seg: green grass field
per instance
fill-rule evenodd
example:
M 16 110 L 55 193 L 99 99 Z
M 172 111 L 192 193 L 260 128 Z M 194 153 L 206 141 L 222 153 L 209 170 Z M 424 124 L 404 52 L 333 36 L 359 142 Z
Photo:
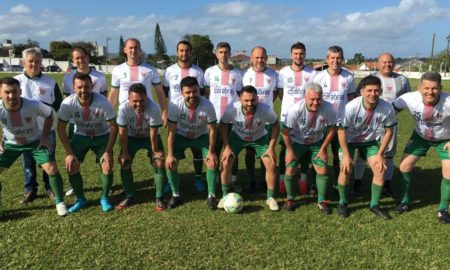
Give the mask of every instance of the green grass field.
M 345 220 L 337 216 L 334 208 L 331 216 L 324 216 L 315 205 L 315 199 L 307 196 L 296 197 L 301 206 L 294 212 L 270 212 L 264 204 L 265 195 L 249 195 L 244 193 L 245 206 L 243 213 L 235 215 L 209 210 L 206 205 L 206 193 L 195 192 L 191 157 L 187 150 L 188 159 L 181 162 L 180 168 L 183 197 L 187 203 L 176 209 L 157 213 L 154 209 L 154 196 L 153 180 L 145 153 L 140 151 L 133 165 L 136 185 L 138 189 L 137 205 L 123 211 L 102 212 L 99 206 L 100 189 L 99 170 L 91 153 L 82 165 L 86 194 L 90 204 L 87 209 L 63 218 L 57 216 L 53 202 L 46 198 L 42 189 L 38 190 L 40 197 L 32 203 L 24 206 L 19 203 L 23 193 L 23 178 L 20 162 L 16 162 L 11 168 L 0 176 L 3 187 L 2 202 L 6 210 L 6 216 L 0 220 L 0 269 L 448 269 L 450 261 L 450 226 L 439 224 L 436 214 L 441 176 L 441 166 L 434 151 L 430 151 L 427 157 L 420 161 L 414 175 L 412 211 L 398 216 L 392 211 L 393 220 L 388 221 L 382 220 L 368 211 L 370 174 L 367 170 L 364 183 L 364 199 L 350 202 L 351 216 Z M 413 130 L 412 119 L 408 113 L 399 113 L 399 153 Z M 57 147 L 57 161 L 67 187 L 68 181 L 63 162 L 64 156 L 61 145 Z M 242 157 L 238 181 L 244 184 L 247 180 Z M 120 190 L 119 168 L 115 166 L 114 190 Z M 392 210 L 396 202 L 391 199 L 382 199 L 382 206 Z M 335 205 L 337 197 L 330 187 L 329 197 Z M 115 194 L 111 200 L 115 205 L 123 198 Z M 54 78 L 60 83 L 63 75 L 57 73 Z M 445 81 L 444 90 L 450 90 L 450 81 Z M 68 197 L 65 203 L 72 204 L 76 198 Z M 398 170 L 392 183 L 396 189 Z M 411 80 L 414 90 L 417 86 L 417 80 Z M 277 196 L 280 206 L 284 198 Z

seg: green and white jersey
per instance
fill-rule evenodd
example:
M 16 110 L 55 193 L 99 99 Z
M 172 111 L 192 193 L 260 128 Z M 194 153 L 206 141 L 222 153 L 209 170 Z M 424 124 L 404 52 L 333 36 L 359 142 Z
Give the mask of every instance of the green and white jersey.
M 275 113 L 271 107 L 267 104 L 258 101 L 256 111 L 252 114 L 245 115 L 242 109 L 242 105 L 240 101 L 235 103 L 229 108 L 222 117 L 221 122 L 227 124 L 232 124 L 232 131 L 238 135 L 242 140 L 250 142 L 255 141 L 259 139 L 267 134 L 267 130 L 265 128 L 265 124 L 268 123 L 274 125 L 277 121 L 277 117 Z
M 169 103 L 168 116 L 168 121 L 172 122 L 177 124 L 176 133 L 190 139 L 194 139 L 204 134 L 208 133 L 208 124 L 213 124 L 217 122 L 214 106 L 209 100 L 204 97 L 200 96 L 199 99 L 199 103 L 196 108 L 191 109 L 186 106 L 184 98 L 180 98 L 176 100 Z
M 233 68 L 230 70 L 223 70 L 217 65 L 209 68 L 205 71 L 205 87 L 210 87 L 209 99 L 214 105 L 218 123 L 220 121 L 221 117 L 225 112 L 228 107 L 238 100 L 238 95 L 237 93 L 241 91 L 242 87 L 242 74 L 240 70 Z
M 156 103 L 149 99 L 147 99 L 147 103 L 143 112 L 136 112 L 132 105 L 127 102 L 120 105 L 118 111 L 117 124 L 121 127 L 126 127 L 128 136 L 139 137 L 150 137 L 150 127 L 155 127 L 156 128 L 162 126 L 161 112 L 160 108 Z
M 387 101 L 391 103 L 395 101 L 398 97 L 406 93 L 411 91 L 410 86 L 408 79 L 404 76 L 397 73 L 393 73 L 389 78 L 383 77 L 379 72 L 375 72 L 377 73 L 372 74 L 380 79 L 382 83 L 382 93 L 380 97 Z
M 75 124 L 74 133 L 79 135 L 92 137 L 104 135 L 111 131 L 107 122 L 115 119 L 115 114 L 111 105 L 106 97 L 98 93 L 92 93 L 93 96 L 91 105 L 85 106 L 81 105 L 76 94 L 73 94 L 64 100 L 59 111 L 59 120 L 63 122 L 69 122 L 70 119 L 74 119 Z
M 139 65 L 131 66 L 125 62 L 117 66 L 113 69 L 112 74 L 111 87 L 119 89 L 119 104 L 121 104 L 128 101 L 129 88 L 131 84 L 136 83 L 142 83 L 146 88 L 147 92 L 147 96 L 151 99 L 153 99 L 153 94 L 152 89 L 153 85 L 157 85 L 161 84 L 160 77 L 155 67 L 147 63 L 140 63 Z
M 278 75 L 278 79 L 277 88 L 283 90 L 283 96 L 281 108 L 281 116 L 280 118 L 281 122 L 284 122 L 288 109 L 299 103 L 305 96 L 305 88 L 307 84 L 313 82 L 313 79 L 317 72 L 313 68 L 309 66 L 304 66 L 304 69 L 300 71 L 296 71 L 292 70 L 291 66 L 286 66 L 279 71 Z
M 108 91 L 106 81 L 105 75 L 101 72 L 100 72 L 95 69 L 90 69 L 89 75 L 91 78 L 93 84 L 93 88 L 92 91 L 97 93 L 104 94 Z M 73 79 L 74 75 L 78 72 L 75 70 L 73 70 L 68 73 L 65 74 L 63 80 L 63 92 L 65 96 L 68 96 L 74 93 L 73 88 Z
M 242 85 L 245 86 L 250 85 L 254 86 L 257 90 L 258 97 L 258 101 L 267 104 L 273 111 L 273 106 L 274 92 L 278 92 L 276 87 L 277 85 L 278 76 L 276 72 L 272 69 L 267 67 L 263 72 L 257 72 L 251 67 L 245 71 L 243 76 Z
M 313 112 L 308 110 L 305 100 L 303 99 L 297 104 L 288 109 L 284 123 L 284 126 L 291 130 L 290 135 L 291 140 L 296 143 L 309 145 L 317 142 L 323 139 L 327 127 L 335 126 L 337 118 L 332 106 L 328 101 L 323 101 L 317 112 Z
M 181 92 L 180 83 L 182 79 L 188 76 L 195 77 L 198 82 L 199 88 L 204 88 L 204 74 L 201 68 L 197 66 L 192 64 L 189 68 L 181 68 L 177 63 L 168 67 L 165 71 L 163 77 L 163 86 L 169 89 L 169 100 L 174 103 L 177 99 L 182 98 Z
M 394 101 L 393 105 L 398 110 L 407 109 L 412 115 L 415 121 L 415 131 L 425 140 L 431 141 L 450 140 L 450 95 L 441 91 L 438 103 L 434 105 L 425 105 L 422 100 L 422 97 L 419 91 L 414 91 L 403 95 Z
M 49 118 L 53 112 L 52 108 L 36 100 L 21 98 L 22 105 L 18 111 L 10 111 L 6 109 L 3 101 L 0 101 L 0 124 L 6 144 L 19 145 L 29 144 L 30 143 L 35 142 L 40 139 L 42 132 L 38 124 L 38 117 Z
M 392 105 L 388 102 L 380 98 L 376 107 L 371 110 L 364 108 L 363 101 L 363 97 L 358 97 L 347 103 L 345 107 L 344 115 L 342 119 L 338 121 L 340 126 L 346 128 L 347 141 L 352 143 L 355 142 L 370 142 L 375 140 L 378 138 L 377 130 L 381 127 L 394 127 L 397 123 L 397 119 L 395 111 Z

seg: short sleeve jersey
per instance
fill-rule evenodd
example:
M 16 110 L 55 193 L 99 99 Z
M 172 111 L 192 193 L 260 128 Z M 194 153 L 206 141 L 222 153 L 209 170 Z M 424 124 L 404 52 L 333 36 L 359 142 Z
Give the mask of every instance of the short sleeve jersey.
M 399 110 L 406 109 L 411 113 L 415 121 L 415 131 L 423 138 L 430 141 L 450 140 L 450 95 L 441 91 L 438 103 L 434 105 L 426 105 L 423 103 L 421 95 L 419 91 L 414 91 L 403 95 L 396 99 L 393 104 L 395 108 Z
M 79 101 L 77 95 L 73 94 L 64 100 L 59 111 L 59 121 L 66 122 L 73 118 L 75 123 L 74 133 L 79 135 L 92 137 L 104 135 L 111 131 L 107 122 L 111 121 L 115 119 L 115 114 L 113 109 L 107 98 L 98 93 L 92 93 L 93 97 L 91 104 L 87 106 L 82 106 Z
M 267 68 L 262 72 L 257 72 L 251 67 L 245 71 L 243 76 L 242 85 L 245 86 L 250 85 L 254 86 L 257 90 L 258 97 L 258 101 L 267 104 L 273 111 L 273 100 L 274 94 L 277 90 L 276 88 L 277 84 L 278 76 L 276 72 L 271 68 Z
M 22 102 L 22 107 L 17 111 L 10 111 L 6 109 L 3 101 L 0 101 L 0 118 L 1 120 L 0 125 L 3 131 L 3 136 L 5 140 L 5 143 L 15 145 L 21 145 L 35 142 L 40 139 L 42 133 L 39 127 L 37 117 L 49 118 L 52 113 L 53 109 L 39 101 L 25 98 L 21 98 Z
M 267 134 L 265 127 L 265 123 L 275 124 L 277 121 L 277 117 L 274 111 L 268 105 L 264 103 L 258 102 L 256 110 L 254 114 L 248 115 L 245 114 L 242 109 L 242 105 L 240 101 L 234 103 L 232 107 L 229 107 L 223 116 L 221 122 L 227 124 L 232 124 L 232 131 L 238 135 L 242 140 L 250 142 L 255 141 L 261 138 Z
M 284 126 L 291 130 L 290 133 L 291 140 L 296 143 L 309 145 L 317 142 L 323 139 L 325 133 L 326 127 L 336 126 L 336 115 L 331 104 L 327 101 L 323 101 L 318 111 L 314 112 L 308 110 L 305 100 L 304 99 L 287 110 Z
M 128 136 L 145 138 L 150 136 L 150 128 L 156 128 L 162 126 L 161 110 L 157 104 L 149 99 L 147 99 L 147 103 L 144 112 L 136 112 L 134 108 L 127 102 L 120 105 L 118 111 L 117 124 L 121 127 L 126 127 Z
M 241 91 L 242 85 L 242 75 L 240 70 L 233 68 L 230 70 L 223 70 L 217 65 L 209 68 L 205 71 L 205 87 L 210 87 L 209 95 L 209 99 L 214 105 L 218 123 L 220 121 L 221 117 L 229 106 L 232 106 L 234 102 L 238 101 L 238 95 L 237 93 Z
M 343 113 L 344 108 L 348 101 L 347 95 L 355 93 L 355 89 L 354 78 L 352 74 L 345 69 L 341 69 L 340 73 L 336 75 L 330 75 L 328 71 L 324 70 L 320 72 L 315 76 L 313 81 L 318 84 L 322 86 L 323 92 L 323 100 L 330 102 L 335 110 L 339 115 Z
M 101 72 L 100 72 L 95 69 L 91 69 L 89 73 L 89 75 L 91 78 L 93 84 L 93 88 L 92 91 L 95 92 L 103 94 L 107 92 L 107 87 L 105 75 Z M 73 88 L 73 79 L 74 75 L 78 72 L 75 70 L 73 70 L 68 73 L 64 75 L 63 82 L 63 92 L 65 96 L 68 96 L 74 93 Z
M 208 124 L 213 124 L 217 122 L 215 111 L 213 105 L 209 100 L 204 97 L 199 97 L 199 103 L 195 109 L 191 109 L 187 107 L 183 98 L 180 98 L 174 101 L 170 102 L 169 106 L 168 115 L 168 121 L 172 122 L 177 124 L 176 133 L 183 136 L 187 138 L 193 139 L 197 138 L 202 135 L 208 133 Z
M 384 77 L 378 72 L 372 74 L 377 77 L 381 80 L 382 84 L 382 93 L 380 97 L 387 101 L 391 103 L 397 98 L 403 94 L 411 91 L 410 86 L 408 79 L 404 76 L 398 73 L 394 73 L 388 78 Z
M 126 62 L 117 66 L 113 69 L 112 74 L 111 87 L 119 89 L 119 104 L 121 104 L 128 101 L 129 88 L 131 84 L 136 83 L 141 83 L 146 87 L 147 95 L 150 99 L 154 99 L 153 98 L 152 86 L 161 84 L 160 77 L 155 67 L 147 63 L 141 63 L 135 66 L 129 66 Z
M 180 83 L 182 79 L 188 76 L 194 77 L 198 80 L 199 88 L 204 88 L 204 73 L 201 68 L 197 66 L 192 64 L 188 69 L 181 68 L 177 63 L 168 67 L 164 73 L 163 78 L 163 86 L 169 88 L 169 100 L 173 102 L 174 101 L 182 97 L 181 92 Z
M 305 66 L 303 70 L 297 71 L 292 70 L 291 66 L 286 66 L 279 71 L 277 88 L 282 89 L 283 93 L 283 96 L 281 108 L 281 114 L 280 121 L 283 122 L 285 121 L 286 114 L 289 108 L 300 102 L 305 96 L 305 86 L 309 83 L 313 82 L 313 79 L 317 72 L 313 68 L 309 66 Z

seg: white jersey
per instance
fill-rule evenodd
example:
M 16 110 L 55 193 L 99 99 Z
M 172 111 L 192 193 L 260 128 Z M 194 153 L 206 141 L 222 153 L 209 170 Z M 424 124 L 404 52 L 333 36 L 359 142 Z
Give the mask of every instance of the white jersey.
M 195 77 L 198 82 L 199 88 L 204 88 L 204 74 L 201 68 L 197 66 L 192 64 L 189 68 L 181 68 L 177 63 L 168 67 L 165 71 L 163 77 L 163 86 L 169 89 L 169 101 L 173 102 L 182 97 L 181 92 L 180 83 L 182 79 L 188 76 Z
M 90 69 L 89 76 L 90 76 L 92 81 L 93 87 L 92 91 L 97 93 L 104 94 L 107 92 L 107 87 L 105 75 L 101 72 L 100 72 L 95 69 Z M 73 86 L 73 78 L 74 76 L 77 72 L 77 70 L 73 70 L 68 73 L 65 74 L 63 80 L 63 92 L 65 96 L 68 96 L 74 93 Z
M 290 137 L 292 141 L 296 143 L 309 145 L 322 140 L 325 134 L 326 127 L 335 126 L 337 118 L 332 106 L 329 102 L 323 101 L 317 112 L 312 112 L 308 110 L 305 100 L 304 99 L 287 110 L 284 126 L 290 129 Z
M 223 70 L 217 65 L 209 68 L 205 71 L 205 87 L 209 87 L 209 100 L 214 104 L 217 120 L 219 123 L 221 118 L 224 113 L 228 107 L 232 106 L 234 102 L 238 101 L 238 95 L 237 93 L 241 91 L 242 87 L 242 74 L 240 70 L 233 68 L 230 70 Z
M 243 86 L 252 85 L 257 89 L 258 99 L 259 102 L 267 104 L 273 111 L 273 104 L 274 94 L 277 90 L 276 88 L 277 84 L 278 76 L 276 72 L 272 69 L 267 67 L 263 72 L 257 72 L 251 67 L 244 72 L 242 83 Z
M 255 141 L 266 135 L 267 133 L 265 126 L 266 123 L 275 124 L 277 121 L 277 117 L 274 111 L 267 104 L 258 102 L 255 113 L 250 115 L 245 115 L 242 109 L 242 105 L 240 101 L 235 103 L 228 109 L 222 117 L 222 122 L 226 124 L 232 124 L 232 131 L 238 135 L 242 140 L 247 141 Z
M 327 69 L 320 72 L 315 76 L 313 81 L 318 84 L 322 86 L 323 92 L 323 99 L 331 103 L 336 112 L 340 115 L 344 112 L 344 108 L 348 101 L 347 94 L 355 94 L 355 87 L 353 74 L 345 69 L 341 69 L 341 72 L 337 75 L 330 75 Z
M 438 103 L 434 105 L 425 105 L 422 100 L 422 96 L 418 90 L 413 92 L 407 93 L 399 97 L 393 104 L 397 110 L 408 109 L 415 121 L 415 131 L 423 138 L 430 141 L 450 140 L 450 95 L 441 91 Z
M 340 120 L 339 125 L 346 128 L 347 141 L 351 143 L 354 142 L 370 142 L 376 140 L 378 137 L 376 132 L 381 126 L 386 127 L 394 127 L 397 123 L 397 119 L 395 111 L 392 105 L 380 98 L 377 105 L 374 109 L 370 110 L 365 109 L 363 103 L 363 97 L 357 97 L 345 105 L 344 117 Z
M 209 100 L 204 97 L 199 96 L 199 103 L 196 108 L 192 109 L 186 107 L 184 98 L 180 98 L 174 101 L 170 102 L 169 106 L 168 115 L 168 121 L 178 124 L 177 125 L 176 133 L 183 136 L 187 138 L 193 139 L 197 138 L 202 135 L 208 133 L 208 124 L 213 124 L 217 122 L 215 111 L 213 105 Z
M 406 93 L 411 91 L 410 86 L 408 79 L 404 76 L 400 74 L 394 72 L 391 76 L 387 78 L 382 76 L 379 72 L 375 72 L 377 73 L 372 74 L 380 79 L 382 83 L 382 93 L 380 97 L 387 101 L 391 103 L 395 101 L 398 97 Z
M 75 124 L 74 133 L 79 135 L 93 137 L 107 134 L 111 131 L 107 122 L 115 119 L 115 114 L 111 104 L 106 97 L 98 93 L 93 93 L 92 103 L 88 106 L 82 106 L 79 101 L 77 95 L 73 94 L 65 99 L 61 105 L 59 113 L 59 120 L 63 122 L 69 122 L 70 119 L 74 119 Z
M 143 112 L 136 112 L 132 105 L 127 102 L 120 105 L 118 111 L 117 124 L 121 127 L 126 127 L 128 136 L 137 137 L 141 137 L 141 138 L 150 136 L 150 128 L 156 128 L 162 126 L 162 120 L 160 107 L 154 102 L 147 98 L 147 103 Z
M 278 81 L 277 88 L 283 90 L 283 96 L 281 108 L 281 114 L 280 121 L 283 122 L 285 121 L 286 114 L 289 108 L 300 102 L 305 96 L 305 88 L 307 84 L 313 82 L 313 79 L 317 72 L 313 68 L 309 66 L 304 66 L 303 70 L 297 71 L 292 70 L 291 66 L 286 66 L 279 71 L 278 76 Z
M 152 86 L 161 84 L 160 77 L 156 69 L 151 65 L 147 63 L 140 63 L 139 65 L 131 66 L 125 62 L 117 66 L 113 69 L 112 74 L 111 86 L 114 88 L 119 89 L 119 104 L 121 104 L 128 101 L 129 88 L 131 84 L 136 83 L 142 83 L 145 87 L 147 92 L 147 96 L 151 99 L 153 99 L 153 95 Z
M 42 132 L 39 127 L 37 118 L 40 117 L 47 118 L 51 116 L 53 109 L 39 101 L 25 98 L 21 98 L 22 104 L 18 111 L 10 111 L 6 109 L 3 101 L 0 101 L 0 117 L 1 121 L 0 125 L 2 129 L 5 143 L 15 145 L 22 145 L 35 142 L 40 139 Z

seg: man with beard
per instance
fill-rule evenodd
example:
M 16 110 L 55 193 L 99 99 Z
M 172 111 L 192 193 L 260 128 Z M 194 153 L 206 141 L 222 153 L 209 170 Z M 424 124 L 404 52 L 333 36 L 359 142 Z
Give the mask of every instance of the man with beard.
M 168 122 L 168 133 L 166 167 L 167 174 L 172 191 L 172 197 L 168 203 L 168 208 L 174 208 L 178 206 L 182 203 L 179 187 L 179 182 L 178 165 L 180 160 L 185 158 L 184 152 L 186 148 L 196 147 L 201 151 L 207 170 L 206 177 L 208 188 L 207 206 L 213 210 L 217 208 L 217 203 L 215 197 L 216 182 L 218 159 L 214 150 L 216 137 L 216 119 L 215 110 L 212 103 L 204 97 L 200 97 L 200 90 L 196 78 L 188 76 L 181 80 L 180 84 L 182 97 L 174 101 L 170 102 L 169 107 Z
M 191 63 L 192 51 L 192 46 L 187 40 L 183 40 L 177 43 L 176 50 L 177 62 L 166 69 L 163 76 L 163 86 L 167 96 L 169 97 L 169 101 L 173 103 L 182 98 L 181 88 L 180 83 L 182 79 L 188 76 L 196 78 L 199 87 L 200 93 L 204 92 L 203 86 L 204 74 L 201 68 Z M 202 171 L 203 163 L 201 150 L 193 146 L 191 149 L 193 156 L 193 162 L 195 173 L 195 186 L 198 191 L 201 192 L 205 190 L 205 186 L 202 177 Z

